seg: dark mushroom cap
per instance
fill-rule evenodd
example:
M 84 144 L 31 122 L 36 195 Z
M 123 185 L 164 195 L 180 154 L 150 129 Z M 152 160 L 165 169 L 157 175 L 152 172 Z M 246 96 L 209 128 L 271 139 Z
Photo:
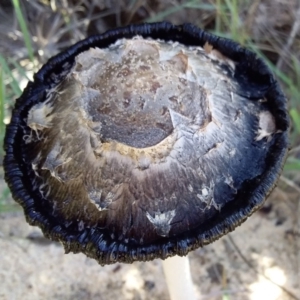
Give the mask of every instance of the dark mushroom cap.
M 155 23 L 130 26 L 113 30 L 81 41 L 48 61 L 35 76 L 16 103 L 5 137 L 6 156 L 4 160 L 5 176 L 15 200 L 23 206 L 29 224 L 40 226 L 46 237 L 63 242 L 66 252 L 82 252 L 103 264 L 169 257 L 176 254 L 185 255 L 192 250 L 212 242 L 235 228 L 260 207 L 275 185 L 287 154 L 289 123 L 285 98 L 272 74 L 261 59 L 232 41 L 215 36 L 189 24 L 175 26 L 169 23 Z

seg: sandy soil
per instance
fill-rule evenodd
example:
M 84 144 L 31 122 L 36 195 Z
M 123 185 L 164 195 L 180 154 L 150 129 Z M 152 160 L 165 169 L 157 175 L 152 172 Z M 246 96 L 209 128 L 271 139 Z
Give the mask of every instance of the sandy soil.
M 38 228 L 28 226 L 21 211 L 16 213 L 0 214 L 0 299 L 21 299 L 25 300 L 46 299 L 66 300 L 71 299 L 92 299 L 115 300 L 130 299 L 135 300 L 158 299 L 165 300 L 169 299 L 160 260 L 144 263 L 135 263 L 131 265 L 118 264 L 102 267 L 92 260 L 81 254 L 71 254 L 65 255 L 62 246 L 58 243 L 46 240 Z M 267 202 L 264 208 L 231 234 L 208 246 L 190 253 L 191 270 L 196 291 L 199 299 L 277 300 L 300 299 L 299 260 L 299 238 L 295 229 L 296 215 L 294 211 L 297 198 L 284 201 L 278 189 Z M 284 288 L 294 294 L 294 298 L 287 293 Z
M 39 229 L 28 225 L 21 211 L 14 213 L 0 214 L 0 300 L 72 300 L 80 299 L 123 300 L 165 300 L 169 299 L 160 260 L 144 263 L 135 263 L 131 265 L 118 264 L 102 267 L 92 260 L 81 254 L 71 254 L 65 255 L 62 246 L 58 243 L 46 240 Z M 291 197 L 277 189 L 261 211 L 255 214 L 245 223 L 229 235 L 212 244 L 189 254 L 193 280 L 199 300 L 277 300 L 300 299 L 300 248 L 299 209 L 299 194 Z M 277 28 L 289 31 L 289 24 L 294 20 L 292 16 L 297 6 L 297 0 L 265 0 L 259 4 L 253 17 L 247 19 L 251 33 L 256 40 L 265 39 L 266 35 L 273 33 L 272 29 Z M 45 59 L 57 53 L 58 49 L 50 38 L 56 39 L 49 34 L 55 19 L 36 12 L 30 7 L 31 31 L 34 36 L 40 24 L 45 26 L 45 34 L 36 48 L 45 50 L 46 55 L 40 59 Z M 8 32 L 17 25 L 9 9 L 6 20 L 2 19 L 0 35 L 3 42 L 3 53 L 8 57 L 24 52 L 24 42 L 19 39 L 7 41 Z M 203 26 L 209 25 L 212 15 L 208 13 L 201 15 L 194 9 L 173 14 L 166 19 L 175 23 L 193 22 Z M 114 15 L 105 22 L 103 18 L 96 18 L 82 35 L 91 34 L 96 30 L 102 32 L 116 25 L 107 22 L 116 19 Z M 285 35 L 278 33 L 269 39 L 278 41 L 279 49 Z M 170 1 L 157 1 L 161 4 L 157 10 L 163 11 Z M 142 19 L 144 9 L 136 11 Z M 0 195 L 2 194 L 3 182 L 0 178 Z M 74 36 L 80 37 L 79 30 L 74 30 Z M 250 1 L 254 7 L 259 1 Z M 10 1 L 0 0 L 2 5 Z M 35 1 L 24 1 L 28 4 Z M 50 32 L 56 34 L 56 29 Z

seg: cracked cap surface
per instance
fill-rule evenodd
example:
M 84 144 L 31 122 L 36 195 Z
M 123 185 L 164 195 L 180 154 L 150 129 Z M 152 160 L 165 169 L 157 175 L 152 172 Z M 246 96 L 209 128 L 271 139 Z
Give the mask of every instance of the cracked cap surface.
M 28 222 L 41 227 L 46 236 L 62 241 L 66 251 L 83 252 L 103 264 L 162 258 L 177 254 L 184 255 L 196 248 L 211 242 L 233 229 L 259 208 L 276 183 L 287 152 L 288 138 L 288 120 L 285 99 L 272 75 L 263 63 L 250 52 L 227 40 L 222 40 L 190 25 L 174 26 L 168 23 L 133 25 L 82 41 L 56 57 L 42 68 L 17 102 L 6 136 L 6 155 L 4 163 L 7 180 L 15 198 L 24 208 Z

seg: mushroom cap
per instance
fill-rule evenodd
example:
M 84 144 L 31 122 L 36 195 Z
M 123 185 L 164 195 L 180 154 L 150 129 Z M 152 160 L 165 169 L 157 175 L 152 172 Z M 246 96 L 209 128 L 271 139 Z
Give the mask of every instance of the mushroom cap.
M 45 236 L 62 242 L 66 252 L 82 252 L 103 264 L 151 260 L 176 255 L 185 255 L 190 251 L 214 241 L 238 226 L 260 207 L 274 187 L 282 169 L 288 150 L 288 134 L 289 124 L 286 99 L 269 69 L 255 54 L 232 41 L 212 35 L 190 24 L 177 26 L 164 22 L 150 24 L 132 25 L 87 38 L 49 60 L 34 77 L 17 101 L 6 133 L 4 167 L 6 180 L 16 201 L 22 205 L 28 222 L 41 228 Z

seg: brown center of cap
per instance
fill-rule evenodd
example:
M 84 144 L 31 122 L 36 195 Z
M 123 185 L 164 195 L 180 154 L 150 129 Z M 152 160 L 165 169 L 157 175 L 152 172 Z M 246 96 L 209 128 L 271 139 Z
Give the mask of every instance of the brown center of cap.
M 90 50 L 79 55 L 75 69 L 73 73 L 74 79 L 81 86 L 81 95 L 88 118 L 93 122 L 98 124 L 98 131 L 102 142 L 116 141 L 132 147 L 143 148 L 156 145 L 172 133 L 177 124 L 174 118 L 174 112 L 195 122 L 199 126 L 203 126 L 209 116 L 208 105 L 205 91 L 198 83 L 189 65 L 189 56 L 195 60 L 197 54 L 179 47 L 175 50 L 168 44 L 137 38 L 129 41 L 123 40 L 104 50 L 98 48 Z
M 142 244 L 151 242 L 159 236 L 163 237 L 177 234 L 201 225 L 205 218 L 220 211 L 224 204 L 223 195 L 230 202 L 244 178 L 261 174 L 262 165 L 239 178 L 233 179 L 233 174 L 237 168 L 248 168 L 241 163 L 244 159 L 244 154 L 255 142 L 271 138 L 276 129 L 272 114 L 237 93 L 239 87 L 233 76 L 235 64 L 214 50 L 197 47 L 187 47 L 178 43 L 147 40 L 138 37 L 130 40 L 122 39 L 105 49 L 93 48 L 78 55 L 73 69 L 60 84 L 48 92 L 46 101 L 34 105 L 28 113 L 27 124 L 36 134 L 38 140 L 34 149 L 32 168 L 43 183 L 36 186 L 42 196 L 53 203 L 54 212 L 64 216 L 66 226 L 76 220 L 80 231 L 95 226 L 108 229 L 113 239 L 131 240 Z M 33 138 L 33 134 L 26 137 L 29 144 Z

